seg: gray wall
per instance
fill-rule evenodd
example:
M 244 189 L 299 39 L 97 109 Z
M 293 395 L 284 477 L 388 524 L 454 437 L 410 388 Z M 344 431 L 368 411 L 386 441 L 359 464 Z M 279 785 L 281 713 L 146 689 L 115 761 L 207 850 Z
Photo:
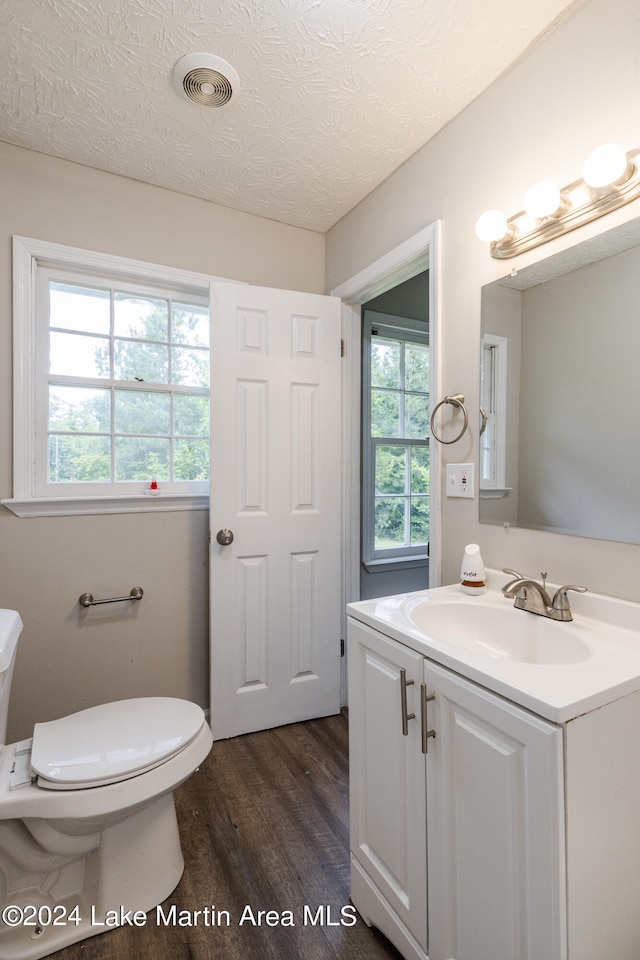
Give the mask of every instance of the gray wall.
M 636 0 L 586 0 L 572 8 L 572 14 L 529 51 L 512 70 L 507 73 L 346 216 L 327 234 L 327 291 L 334 288 L 434 221 L 441 220 L 442 395 L 461 392 L 469 399 L 470 429 L 462 440 L 443 450 L 443 471 L 447 461 L 468 462 L 478 460 L 480 292 L 482 285 L 640 214 L 639 201 L 542 248 L 505 263 L 491 258 L 487 245 L 475 238 L 474 222 L 485 209 L 499 207 L 508 215 L 520 212 L 527 187 L 544 178 L 566 185 L 579 178 L 584 158 L 601 143 L 620 142 L 628 151 L 640 147 L 640 16 Z M 593 590 L 640 601 L 640 546 L 572 537 L 553 533 L 479 525 L 477 500 L 444 499 L 442 507 L 443 583 L 456 581 L 465 543 L 479 542 L 487 566 L 506 566 L 532 574 L 546 568 L 551 581 L 584 583 Z
M 208 511 L 111 516 L 20 519 L 0 507 L 0 606 L 19 610 L 25 623 L 18 654 L 11 701 L 8 733 L 10 740 L 30 735 L 34 721 L 50 719 L 106 700 L 143 695 L 183 696 L 208 706 Z M 318 234 L 241 213 L 164 190 L 0 143 L 0 498 L 12 497 L 12 378 L 11 237 L 16 234 L 263 285 L 323 292 L 324 238 Z M 134 584 L 144 587 L 144 599 L 134 607 L 114 605 L 82 611 L 76 600 L 86 590 L 98 597 L 126 595 Z

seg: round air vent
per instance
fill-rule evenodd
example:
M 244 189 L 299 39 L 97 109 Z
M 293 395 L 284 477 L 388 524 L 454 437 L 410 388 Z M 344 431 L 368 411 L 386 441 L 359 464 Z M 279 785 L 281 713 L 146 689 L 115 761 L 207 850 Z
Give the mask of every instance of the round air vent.
M 200 106 L 219 107 L 226 105 L 240 92 L 240 79 L 234 68 L 222 58 L 206 53 L 194 53 L 182 57 L 175 65 L 173 73 L 174 84 L 178 93 Z

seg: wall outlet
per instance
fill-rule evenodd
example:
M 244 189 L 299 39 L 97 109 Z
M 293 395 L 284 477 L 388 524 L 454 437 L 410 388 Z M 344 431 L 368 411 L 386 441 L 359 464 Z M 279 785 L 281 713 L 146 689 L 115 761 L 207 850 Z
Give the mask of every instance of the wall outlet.
M 474 491 L 474 463 L 465 464 L 461 463 L 450 463 L 446 465 L 446 496 L 460 498 L 473 498 L 475 494 Z

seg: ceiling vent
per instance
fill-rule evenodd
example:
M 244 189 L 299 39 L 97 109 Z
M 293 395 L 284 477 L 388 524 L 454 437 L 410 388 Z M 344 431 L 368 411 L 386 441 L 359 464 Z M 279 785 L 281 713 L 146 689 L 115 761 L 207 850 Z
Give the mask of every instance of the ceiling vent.
M 238 95 L 241 86 L 239 77 L 235 69 L 222 58 L 206 53 L 193 53 L 182 57 L 176 64 L 173 71 L 173 79 L 177 92 L 189 100 L 201 106 L 214 107 L 222 107 Z

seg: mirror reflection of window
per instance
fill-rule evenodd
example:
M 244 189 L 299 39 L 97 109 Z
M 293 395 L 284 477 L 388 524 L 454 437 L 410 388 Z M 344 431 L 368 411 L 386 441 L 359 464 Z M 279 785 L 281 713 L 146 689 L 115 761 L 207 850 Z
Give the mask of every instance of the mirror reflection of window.
M 498 490 L 505 488 L 507 389 L 507 338 L 485 333 L 481 341 L 481 427 L 482 431 L 480 439 L 480 487 L 486 489 Z

